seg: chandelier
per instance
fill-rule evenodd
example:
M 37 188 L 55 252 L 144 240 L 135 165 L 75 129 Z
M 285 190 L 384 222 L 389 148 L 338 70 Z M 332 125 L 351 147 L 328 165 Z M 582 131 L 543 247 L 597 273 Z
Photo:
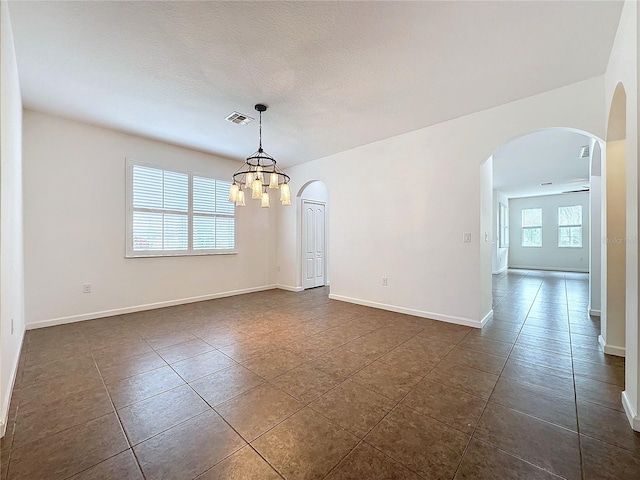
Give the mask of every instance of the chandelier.
M 259 146 L 258 150 L 246 159 L 244 165 L 233 174 L 233 182 L 230 188 L 229 201 L 233 202 L 238 206 L 245 206 L 245 193 L 243 189 L 247 189 L 253 199 L 261 200 L 261 207 L 270 207 L 270 196 L 268 190 L 280 189 L 280 202 L 286 206 L 291 205 L 289 182 L 291 178 L 279 168 L 275 159 L 265 152 L 262 147 L 262 112 L 267 111 L 267 106 L 262 104 L 256 104 L 255 109 L 260 114 Z

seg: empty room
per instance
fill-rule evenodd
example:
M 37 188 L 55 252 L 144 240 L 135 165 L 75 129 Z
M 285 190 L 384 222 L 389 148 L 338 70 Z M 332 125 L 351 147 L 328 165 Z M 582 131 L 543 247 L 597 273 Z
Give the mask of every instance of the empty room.
M 623 480 L 640 478 L 640 413 L 638 187 L 640 9 L 636 0 L 585 1 L 34 1 L 0 1 L 0 479 L 215 480 L 393 480 Z

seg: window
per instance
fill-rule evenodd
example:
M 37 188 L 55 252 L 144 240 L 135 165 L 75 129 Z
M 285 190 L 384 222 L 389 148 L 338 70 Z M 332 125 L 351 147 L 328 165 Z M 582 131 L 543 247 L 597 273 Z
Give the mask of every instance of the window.
M 166 256 L 223 253 L 234 253 L 235 243 L 235 205 L 228 201 L 229 182 L 193 173 L 162 169 L 136 163 L 128 162 L 127 175 L 128 210 L 127 225 L 127 257 L 148 256 Z
M 578 248 L 582 247 L 582 208 L 581 204 L 576 206 L 564 206 L 558 207 L 558 246 L 561 247 Z
M 500 202 L 499 205 L 499 248 L 507 248 L 509 245 L 509 228 L 508 207 Z
M 539 208 L 522 209 L 522 247 L 542 247 L 542 209 Z

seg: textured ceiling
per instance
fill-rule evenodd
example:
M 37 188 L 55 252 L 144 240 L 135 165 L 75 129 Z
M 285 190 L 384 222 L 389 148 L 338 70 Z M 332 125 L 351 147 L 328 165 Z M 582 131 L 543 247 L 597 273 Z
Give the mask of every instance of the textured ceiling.
M 242 127 L 223 120 L 234 110 L 254 116 L 253 105 L 259 101 L 271 106 L 264 118 L 264 148 L 285 166 L 300 163 L 593 77 L 604 73 L 623 4 L 617 1 L 517 2 L 93 2 L 10 2 L 23 99 L 26 107 L 171 142 L 239 160 L 256 150 L 257 121 Z
M 509 198 L 557 194 L 566 191 L 578 190 L 589 186 L 589 158 L 579 158 L 580 148 L 590 144 L 590 137 L 564 129 L 559 128 L 540 131 L 518 138 L 500 147 L 493 153 L 494 189 L 501 191 Z M 552 185 L 540 186 L 544 182 L 552 182 Z

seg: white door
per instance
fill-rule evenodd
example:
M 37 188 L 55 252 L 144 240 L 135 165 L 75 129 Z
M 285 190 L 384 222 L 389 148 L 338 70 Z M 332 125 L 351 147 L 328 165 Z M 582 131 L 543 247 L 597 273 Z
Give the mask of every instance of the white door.
M 323 204 L 303 200 L 303 287 L 306 289 L 325 285 L 325 205 Z

